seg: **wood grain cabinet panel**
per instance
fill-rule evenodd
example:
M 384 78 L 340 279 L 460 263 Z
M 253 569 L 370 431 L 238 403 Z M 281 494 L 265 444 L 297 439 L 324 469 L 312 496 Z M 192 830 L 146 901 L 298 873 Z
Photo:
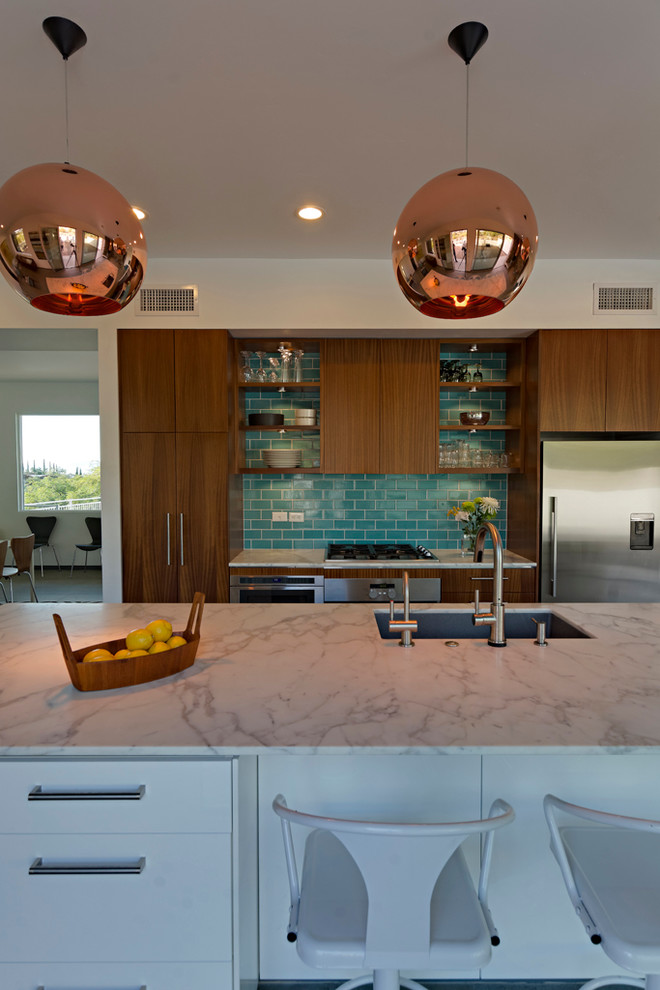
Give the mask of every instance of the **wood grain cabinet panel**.
M 199 330 L 182 329 L 174 331 L 176 432 L 227 432 L 229 427 L 228 416 L 228 337 L 224 330 Z
M 191 601 L 197 591 L 204 592 L 207 601 L 220 602 L 229 601 L 227 525 L 222 523 L 227 517 L 227 435 L 220 433 L 178 433 L 176 437 L 176 462 L 178 562 L 179 600 Z
M 400 474 L 430 474 L 438 471 L 439 397 L 439 342 L 434 340 L 381 340 L 381 392 L 380 472 Z
M 371 339 L 327 339 L 322 342 L 321 359 L 321 434 L 322 466 L 324 473 L 379 473 L 381 387 L 380 366 L 380 341 Z
M 605 429 L 607 384 L 607 336 L 603 331 L 581 330 L 549 330 L 539 332 L 539 430 L 544 431 L 601 431 Z
M 607 335 L 607 391 L 606 430 L 611 431 L 660 431 L 660 330 L 624 330 L 620 331 L 608 330 Z
M 455 568 L 457 569 L 446 569 L 443 573 L 441 588 L 441 602 L 446 603 L 470 603 L 474 601 L 475 588 L 479 590 L 480 601 L 485 604 L 491 601 L 493 593 L 492 571 L 488 569 Z M 504 602 L 528 602 L 536 599 L 535 582 L 536 568 L 504 568 Z

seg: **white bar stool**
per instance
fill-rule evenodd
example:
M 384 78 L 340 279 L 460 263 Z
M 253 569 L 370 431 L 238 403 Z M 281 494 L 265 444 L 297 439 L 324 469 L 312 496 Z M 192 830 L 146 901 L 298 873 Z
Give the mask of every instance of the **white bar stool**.
M 468 822 L 431 824 L 378 822 L 329 818 L 289 809 L 281 793 L 273 800 L 273 809 L 281 819 L 291 899 L 287 939 L 295 941 L 299 957 L 308 965 L 323 969 L 368 969 L 370 973 L 342 984 L 338 990 L 349 990 L 372 982 L 375 990 L 425 990 L 417 981 L 399 977 L 399 970 L 455 970 L 480 968 L 490 960 L 492 946 L 500 942 L 487 905 L 487 889 L 494 831 L 514 820 L 512 807 L 500 799 L 494 801 L 487 819 Z M 474 886 L 460 845 L 468 836 L 486 832 L 478 889 Z M 302 876 L 299 882 L 291 831 L 292 823 L 312 830 L 306 840 Z
M 609 985 L 621 985 L 660 990 L 660 822 L 623 816 L 574 805 L 549 794 L 544 797 L 544 810 L 551 837 L 550 847 L 559 865 L 570 899 L 592 942 L 600 946 L 613 961 L 623 968 L 645 976 L 631 977 L 617 975 L 589 980 L 580 990 L 590 990 Z M 558 825 L 557 814 L 592 823 L 588 825 Z

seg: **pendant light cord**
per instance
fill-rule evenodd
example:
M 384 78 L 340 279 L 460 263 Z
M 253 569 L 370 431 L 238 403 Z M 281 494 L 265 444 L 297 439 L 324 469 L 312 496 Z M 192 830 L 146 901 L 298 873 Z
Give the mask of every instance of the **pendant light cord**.
M 64 58 L 64 79 L 65 101 L 65 131 L 66 153 L 65 164 L 70 164 L 69 141 L 69 119 L 68 96 L 68 59 Z
M 469 78 L 470 66 L 468 62 L 466 65 L 466 101 L 465 124 L 465 168 L 468 169 L 469 156 L 468 152 L 469 132 Z

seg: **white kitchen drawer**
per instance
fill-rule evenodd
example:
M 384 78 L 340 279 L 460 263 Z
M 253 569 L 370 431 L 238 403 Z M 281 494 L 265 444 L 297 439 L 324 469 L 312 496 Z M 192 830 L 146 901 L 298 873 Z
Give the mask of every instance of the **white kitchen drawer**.
M 230 963 L 125 963 L 88 964 L 54 963 L 38 964 L 0 964 L 0 985 L 3 990 L 36 990 L 41 987 L 45 990 L 140 990 L 144 987 L 148 990 L 232 990 L 232 968 Z
M 98 761 L 50 760 L 20 761 L 0 760 L 0 833 L 107 832 L 156 832 L 169 833 L 192 832 L 231 832 L 231 760 Z
M 229 961 L 232 957 L 232 913 L 231 836 L 227 835 L 49 835 L 5 836 L 0 845 L 0 962 L 49 961 L 53 962 L 132 961 Z M 100 875 L 30 875 L 30 868 L 39 857 L 46 868 L 89 863 L 136 868 L 143 856 L 144 868 L 138 873 Z

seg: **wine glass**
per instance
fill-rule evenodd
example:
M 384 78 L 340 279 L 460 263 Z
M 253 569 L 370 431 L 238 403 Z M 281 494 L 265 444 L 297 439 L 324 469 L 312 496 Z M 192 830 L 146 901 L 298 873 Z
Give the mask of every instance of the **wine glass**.
M 280 362 L 278 358 L 274 357 L 269 357 L 269 363 L 272 369 L 269 375 L 270 381 L 275 382 L 279 380 L 279 375 L 278 371 Z
M 254 352 L 257 357 L 259 361 L 259 367 L 255 375 L 255 379 L 260 382 L 265 382 L 267 379 L 267 373 L 263 366 L 263 360 L 266 356 L 266 352 L 262 351 L 256 351 Z
M 249 382 L 253 380 L 253 375 L 250 366 L 250 362 L 251 352 L 243 349 L 240 353 L 243 360 L 243 366 L 241 370 L 242 380 L 245 382 Z

